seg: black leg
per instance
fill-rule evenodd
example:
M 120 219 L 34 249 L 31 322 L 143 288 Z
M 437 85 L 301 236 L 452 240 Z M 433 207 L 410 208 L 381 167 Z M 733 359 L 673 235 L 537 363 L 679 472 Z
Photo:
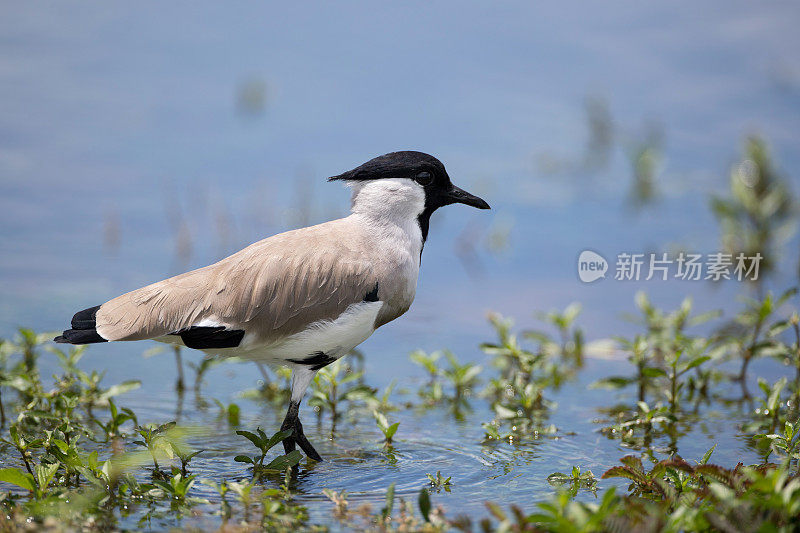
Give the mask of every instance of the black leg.
M 293 433 L 283 441 L 284 449 L 286 454 L 291 453 L 298 444 L 308 457 L 316 461 L 321 462 L 322 458 L 307 439 L 304 434 L 302 425 L 299 419 L 299 403 L 291 401 L 285 418 L 281 426 L 281 431 L 285 431 L 289 429 L 293 429 Z

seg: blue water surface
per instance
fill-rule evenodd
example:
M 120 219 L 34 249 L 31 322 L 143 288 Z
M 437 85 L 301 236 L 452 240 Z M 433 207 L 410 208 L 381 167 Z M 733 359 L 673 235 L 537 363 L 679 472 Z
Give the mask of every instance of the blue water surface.
M 491 310 L 515 317 L 520 328 L 536 325 L 533 312 L 583 303 L 579 324 L 590 340 L 637 333 L 639 327 L 619 317 L 635 310 L 634 293 L 645 289 L 656 305 L 672 309 L 690 294 L 698 311 L 722 309 L 727 318 L 738 310 L 737 296 L 749 290 L 740 282 L 614 281 L 616 254 L 670 251 L 679 247 L 710 253 L 720 248 L 718 226 L 708 207 L 710 194 L 727 195 L 731 167 L 739 161 L 745 137 L 756 133 L 767 140 L 780 170 L 798 194 L 800 123 L 800 10 L 794 2 L 672 2 L 668 3 L 458 2 L 375 4 L 344 2 L 317 4 L 181 2 L 155 5 L 96 2 L 3 3 L 0 28 L 0 335 L 8 337 L 21 325 L 42 331 L 63 329 L 74 312 L 166 276 L 208 264 L 256 240 L 284 230 L 346 215 L 350 193 L 324 180 L 389 150 L 418 149 L 440 157 L 455 183 L 488 199 L 492 212 L 452 206 L 434 215 L 412 310 L 363 344 L 367 383 L 380 388 L 398 380 L 397 403 L 412 401 L 425 373 L 408 360 L 409 351 L 449 348 L 461 359 L 482 364 L 484 383 L 492 371 L 478 344 L 495 338 L 485 314 Z M 399 495 L 412 498 L 435 470 L 453 478 L 453 490 L 432 496 L 451 515 L 485 516 L 484 500 L 530 506 L 553 492 L 545 476 L 576 464 L 600 474 L 630 450 L 598 433 L 597 408 L 631 396 L 587 388 L 597 378 L 629 371 L 621 355 L 610 360 L 590 358 L 577 378 L 552 395 L 557 436 L 523 444 L 484 444 L 481 423 L 493 418 L 487 402 L 474 397 L 472 414 L 457 422 L 446 409 L 405 409 L 391 414 L 400 424 L 393 456 L 386 455 L 371 417 L 344 420 L 332 438 L 330 421 L 303 408 L 308 435 L 330 461 L 302 469 L 296 487 L 315 521 L 331 523 L 330 507 L 321 489 L 344 490 L 379 509 L 387 486 L 395 481 Z M 213 408 L 199 409 L 190 393 L 181 402 L 173 389 L 175 367 L 169 353 L 143 359 L 148 343 L 91 346 L 82 364 L 106 371 L 107 383 L 140 378 L 143 387 L 119 399 L 149 422 L 179 421 L 208 428 L 193 444 L 207 450 L 195 460 L 195 473 L 211 480 L 245 478 L 246 471 L 231 459 L 244 445 Z M 696 458 L 716 442 L 715 460 L 725 465 L 758 460 L 737 433 L 751 407 L 712 405 L 678 447 L 683 457 Z M 209 375 L 201 395 L 242 405 L 244 427 L 278 428 L 283 412 L 238 396 L 258 383 L 252 364 L 218 366 Z M 649 137 L 659 150 L 655 202 L 639 208 L 631 201 L 632 154 Z M 613 264 L 606 278 L 586 285 L 577 278 L 576 258 L 586 248 L 600 253 Z M 797 238 L 785 244 L 780 268 L 767 286 L 780 290 L 797 281 Z M 606 136 L 593 135 L 586 109 L 607 109 Z M 766 360 L 751 370 L 772 380 L 788 371 Z M 214 496 L 198 485 L 197 495 Z

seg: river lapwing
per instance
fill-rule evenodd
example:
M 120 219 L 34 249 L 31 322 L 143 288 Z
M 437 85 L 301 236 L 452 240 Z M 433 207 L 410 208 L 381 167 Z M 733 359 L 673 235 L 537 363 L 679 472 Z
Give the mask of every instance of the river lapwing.
M 54 340 L 60 343 L 82 344 L 150 339 L 176 344 L 223 356 L 235 356 L 259 363 L 278 362 L 293 368 L 290 405 L 281 430 L 293 429 L 292 435 L 283 441 L 287 454 L 298 444 L 308 457 L 321 462 L 321 458 L 305 436 L 299 418 L 299 406 L 308 386 L 318 370 L 344 356 L 380 327 L 407 312 L 415 296 L 422 251 L 427 237 L 431 214 L 440 207 L 458 202 L 481 209 L 490 209 L 486 201 L 453 185 L 441 161 L 430 155 L 415 151 L 400 151 L 379 156 L 345 173 L 327 179 L 345 182 L 352 190 L 351 214 L 345 218 L 282 233 L 255 243 L 214 264 L 143 287 L 75 314 L 70 328 Z

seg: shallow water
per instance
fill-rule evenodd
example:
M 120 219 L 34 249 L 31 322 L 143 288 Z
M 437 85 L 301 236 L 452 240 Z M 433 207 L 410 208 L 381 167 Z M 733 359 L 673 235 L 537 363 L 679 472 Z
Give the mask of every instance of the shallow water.
M 558 428 L 557 434 L 518 442 L 485 442 L 481 423 L 490 421 L 494 415 L 486 402 L 473 396 L 462 418 L 457 419 L 449 408 L 402 407 L 405 402 L 418 403 L 415 390 L 423 382 L 417 369 L 409 366 L 391 399 L 400 408 L 388 414 L 390 421 L 401 423 L 392 448 L 383 447 L 381 434 L 366 411 L 344 415 L 333 432 L 329 416 L 320 418 L 306 405 L 301 412 L 307 436 L 326 460 L 317 464 L 303 462 L 291 485 L 299 501 L 306 505 L 313 521 L 338 527 L 332 517 L 332 505 L 322 493 L 322 489 L 347 490 L 351 508 L 367 503 L 375 510 L 382 508 L 387 487 L 394 482 L 397 496 L 414 501 L 421 487 L 428 486 L 427 474 L 441 473 L 452 478 L 451 490 L 432 493 L 434 504 L 443 506 L 450 517 L 463 514 L 478 519 L 486 515 L 484 501 L 494 501 L 529 508 L 555 491 L 545 478 L 552 472 L 569 471 L 574 464 L 599 476 L 625 455 L 637 452 L 599 433 L 600 408 L 621 401 L 632 401 L 630 395 L 589 388 L 589 384 L 597 378 L 631 371 L 624 361 L 590 358 L 575 380 L 547 396 L 558 404 L 547 421 Z M 199 394 L 190 390 L 180 395 L 172 389 L 175 379 L 171 352 L 147 360 L 150 368 L 160 367 L 157 374 L 146 376 L 109 363 L 108 383 L 124 378 L 143 377 L 143 387 L 120 398 L 117 404 L 133 407 L 142 422 L 175 420 L 191 429 L 186 441 L 192 448 L 205 450 L 192 461 L 190 471 L 203 479 L 234 481 L 250 478 L 246 467 L 232 460 L 236 454 L 254 452 L 249 443 L 233 431 L 261 427 L 269 434 L 280 426 L 285 406 L 274 406 L 262 400 L 241 398 L 241 390 L 261 386 L 250 363 L 232 363 L 213 368 Z M 678 441 L 678 453 L 690 460 L 698 459 L 715 443 L 714 462 L 725 465 L 757 462 L 761 458 L 739 438 L 739 426 L 757 403 L 724 406 L 721 402 L 701 406 L 697 416 L 686 415 L 690 427 Z M 213 502 L 197 508 L 205 513 L 193 518 L 153 517 L 149 526 L 155 529 L 180 525 L 214 526 L 218 497 L 212 489 L 198 483 L 191 494 Z M 211 399 L 236 402 L 242 409 L 241 425 L 232 428 Z M 756 361 L 751 373 L 773 380 L 787 371 L 772 361 Z M 123 353 L 107 356 L 90 349 L 84 362 L 87 368 L 99 367 L 101 357 L 124 357 Z M 382 375 L 378 359 L 367 356 L 365 366 L 368 378 Z M 120 522 L 127 527 L 137 527 L 145 509 Z M 656 456 L 667 454 L 667 441 L 655 439 Z M 738 397 L 734 386 L 714 391 L 723 396 Z M 628 485 L 618 480 L 600 481 L 600 487 Z M 594 493 L 582 489 L 577 498 L 593 501 Z M 280 482 L 277 477 L 264 480 L 266 486 Z M 473 349 L 471 353 L 484 364 L 488 362 Z
M 533 326 L 532 312 L 583 303 L 579 324 L 590 339 L 633 334 L 637 327 L 620 319 L 621 312 L 633 312 L 635 291 L 646 289 L 657 306 L 669 309 L 691 294 L 699 311 L 721 308 L 729 318 L 744 288 L 738 283 L 578 281 L 574 264 L 582 249 L 596 250 L 610 260 L 618 253 L 664 250 L 677 243 L 708 253 L 718 248 L 717 226 L 708 209 L 708 193 L 724 193 L 744 135 L 760 131 L 770 142 L 780 167 L 796 191 L 800 167 L 800 79 L 798 9 L 793 3 L 710 2 L 654 7 L 635 2 L 564 9 L 561 3 L 511 4 L 496 10 L 478 4 L 363 7 L 351 4 L 313 9 L 253 4 L 238 12 L 207 1 L 152 8 L 102 4 L 5 4 L 0 27 L 0 336 L 10 336 L 18 325 L 57 331 L 75 312 L 152 281 L 215 260 L 261 237 L 345 214 L 349 193 L 323 179 L 390 150 L 417 148 L 441 157 L 455 183 L 488 199 L 491 213 L 452 207 L 435 214 L 412 310 L 363 344 L 367 384 L 383 388 L 394 379 L 411 393 L 395 401 L 411 401 L 424 373 L 407 359 L 410 350 L 450 348 L 462 359 L 489 365 L 477 344 L 494 339 L 484 315 L 491 309 L 516 318 L 521 327 Z M 529 506 L 551 492 L 546 475 L 578 465 L 599 475 L 629 451 L 598 433 L 597 408 L 619 399 L 615 393 L 586 388 L 594 379 L 627 371 L 624 361 L 591 359 L 575 380 L 551 396 L 558 404 L 550 419 L 559 433 L 529 443 L 484 445 L 481 424 L 493 418 L 483 399 L 472 398 L 473 412 L 457 423 L 446 409 L 396 411 L 389 418 L 401 422 L 393 452 L 387 452 L 369 415 L 341 422 L 332 438 L 330 421 L 303 407 L 306 431 L 327 462 L 302 469 L 295 484 L 315 521 L 330 523 L 330 507 L 321 489 L 344 490 L 379 509 L 387 486 L 395 481 L 398 494 L 412 498 L 436 470 L 453 478 L 452 490 L 432 497 L 450 513 L 483 517 L 485 499 Z M 218 415 L 211 398 L 242 405 L 242 427 L 278 428 L 283 412 L 237 396 L 258 383 L 252 364 L 223 365 L 212 370 L 201 392 L 212 407 L 199 410 L 190 390 L 179 403 L 171 354 L 141 359 L 148 343 L 91 346 L 82 365 L 107 370 L 106 383 L 141 378 L 143 387 L 119 399 L 147 422 L 173 420 L 205 428 L 191 443 L 205 450 L 192 464 L 200 478 L 233 479 L 248 475 L 231 457 L 249 447 Z M 756 460 L 736 433 L 748 407 L 702 406 L 697 424 L 678 441 L 680 454 L 696 459 L 716 442 L 715 461 L 727 465 Z M 665 137 L 657 203 L 637 211 L 628 201 L 631 143 L 645 135 L 648 121 L 660 124 Z M 586 96 L 605 99 L 613 118 L 614 139 L 605 164 L 584 165 L 588 134 L 582 105 Z M 772 286 L 782 288 L 796 282 L 797 238 L 791 240 Z M 263 108 L 242 106 L 240 94 L 264 82 Z M 773 379 L 785 372 L 777 363 L 759 362 L 750 372 Z M 491 234 L 508 243 L 498 252 L 486 245 Z M 559 162 L 560 172 L 544 172 L 542 159 Z M 196 494 L 211 497 L 206 487 L 196 486 Z

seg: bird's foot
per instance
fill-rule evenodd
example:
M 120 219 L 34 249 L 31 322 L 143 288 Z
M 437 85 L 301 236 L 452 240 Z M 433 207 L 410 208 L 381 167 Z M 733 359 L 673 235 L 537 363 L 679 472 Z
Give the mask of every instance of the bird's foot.
M 283 440 L 284 449 L 286 454 L 290 453 L 298 445 L 307 456 L 315 461 L 319 462 L 324 461 L 305 436 L 302 425 L 299 419 L 299 403 L 291 402 L 289 409 L 281 427 L 281 431 L 292 429 L 292 434 Z

